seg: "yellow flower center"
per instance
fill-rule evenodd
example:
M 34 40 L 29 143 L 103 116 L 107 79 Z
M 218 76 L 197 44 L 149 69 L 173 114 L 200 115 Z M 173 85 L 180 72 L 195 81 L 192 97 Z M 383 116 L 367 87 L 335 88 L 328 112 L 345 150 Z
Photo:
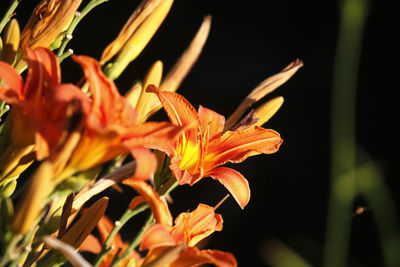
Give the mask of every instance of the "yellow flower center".
M 187 139 L 185 135 L 182 135 L 181 140 L 181 141 L 176 149 L 176 154 L 183 156 L 179 165 L 179 168 L 183 170 L 189 170 L 196 167 L 200 157 L 200 143 L 198 142 L 193 142 Z

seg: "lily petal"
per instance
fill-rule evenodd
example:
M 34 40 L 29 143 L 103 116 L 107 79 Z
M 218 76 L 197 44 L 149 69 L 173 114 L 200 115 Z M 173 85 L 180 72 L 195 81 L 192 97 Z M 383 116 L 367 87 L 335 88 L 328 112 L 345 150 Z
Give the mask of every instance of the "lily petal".
M 0 98 L 11 104 L 18 103 L 18 99 L 21 97 L 23 90 L 23 81 L 20 75 L 8 64 L 0 61 Z
M 149 149 L 142 147 L 135 147 L 130 149 L 130 151 L 132 155 L 135 159 L 137 164 L 136 167 L 134 175 L 131 179 L 144 180 L 142 181 L 148 180 L 153 176 L 157 167 L 157 159 L 155 155 Z
M 171 235 L 170 230 L 167 229 L 165 225 L 159 224 L 155 224 L 149 228 L 143 235 L 140 245 L 139 249 L 141 250 L 145 250 L 162 246 L 172 246 L 177 244 L 174 239 Z
M 156 94 L 160 100 L 172 124 L 179 126 L 191 126 L 193 125 L 199 127 L 201 126 L 197 113 L 193 106 L 182 96 L 173 92 L 161 91 L 154 85 L 149 85 L 146 90 L 148 92 L 152 92 Z M 184 141 L 180 142 L 182 146 L 186 146 L 186 141 L 187 144 L 198 145 L 199 128 L 191 127 L 184 132 Z M 186 158 L 183 160 L 187 161 L 188 159 Z
M 162 200 L 152 186 L 145 182 L 144 181 L 136 180 L 131 177 L 126 179 L 121 182 L 131 187 L 139 193 L 145 199 L 149 206 L 154 216 L 156 222 L 164 225 L 171 226 L 172 224 L 172 216 L 168 208 L 167 203 Z
M 178 94 L 171 92 L 163 91 L 159 91 L 157 87 L 153 85 L 149 85 L 145 91 L 150 92 L 157 94 L 170 120 L 174 125 L 185 126 L 190 124 L 193 122 L 198 122 L 198 125 L 200 125 L 199 119 L 196 111 L 192 105 L 182 96 Z
M 135 207 L 137 207 L 144 202 L 145 202 L 145 201 L 144 197 L 140 196 L 136 196 L 138 197 L 135 197 L 131 200 L 130 205 L 130 209 L 133 210 L 137 208 Z
M 178 136 L 180 135 L 184 128 L 173 125 L 167 122 L 147 122 L 145 123 L 136 125 L 131 127 L 125 132 L 128 132 L 124 135 L 122 140 L 127 147 L 131 148 L 139 146 L 145 146 L 149 148 L 160 150 L 170 155 L 173 153 L 173 143 Z
M 153 249 L 150 249 L 145 258 L 140 266 L 143 267 L 158 267 L 173 266 L 175 265 L 171 265 L 187 248 L 186 243 L 182 243 L 174 246 L 171 246 L 157 247 Z
M 247 205 L 250 199 L 250 190 L 248 182 L 239 172 L 230 168 L 224 167 L 220 167 L 213 169 L 207 174 L 214 179 L 218 180 L 221 184 L 225 186 L 235 199 L 242 209 Z
M 202 240 L 216 231 L 221 231 L 222 229 L 223 220 L 221 215 L 214 212 L 214 208 L 204 204 L 200 203 L 196 209 L 191 212 L 181 213 L 175 220 L 175 225 L 172 230 L 171 234 L 177 243 L 185 241 L 189 247 L 195 246 L 198 242 Z
M 79 251 L 86 251 L 91 252 L 95 254 L 97 254 L 101 252 L 102 246 L 96 237 L 91 234 L 90 235 L 89 234 L 81 245 L 80 244 Z
M 135 124 L 137 115 L 136 112 L 129 104 L 119 93 L 114 83 L 106 77 L 102 71 L 100 64 L 93 58 L 85 56 L 73 56 L 73 59 L 81 65 L 84 71 L 85 76 L 89 83 L 89 89 L 91 93 L 92 101 L 92 109 L 88 115 L 87 122 L 89 127 L 101 132 L 106 128 L 109 130 L 112 128 L 117 131 L 123 131 L 121 126 L 127 126 Z
M 200 250 L 196 247 L 189 247 L 185 252 L 181 254 L 179 258 L 172 263 L 171 266 L 178 267 L 188 267 L 197 266 L 209 263 L 219 267 L 236 267 L 237 263 L 235 257 L 230 253 L 222 251 L 216 250 Z
M 203 134 L 208 127 L 208 131 L 209 139 L 211 139 L 218 134 L 222 133 L 224 128 L 225 122 L 225 117 L 219 114 L 214 111 L 207 108 L 205 108 L 200 105 L 199 107 L 198 114 L 200 120 Z
M 106 216 L 104 215 L 100 220 L 97 225 L 97 228 L 99 231 L 101 242 L 103 245 L 110 234 L 114 227 L 114 223 Z M 123 247 L 124 245 L 124 243 L 123 243 L 120 235 L 118 234 L 113 238 L 112 243 L 113 244 L 118 247 Z
M 218 166 L 228 162 L 232 162 L 236 163 L 241 162 L 247 158 L 247 157 L 263 153 L 264 154 L 270 154 L 277 151 L 283 141 L 278 133 L 272 130 L 263 128 L 258 126 L 254 126 L 243 130 L 225 132 L 220 138 L 212 140 L 210 142 L 205 160 L 206 164 L 208 164 L 205 169 Z
M 39 102 L 41 96 L 48 90 L 52 87 L 60 83 L 61 79 L 61 72 L 57 58 L 51 50 L 43 48 L 39 48 L 37 49 L 26 49 L 25 52 L 27 61 L 29 67 L 24 89 L 24 94 L 26 99 L 34 99 Z

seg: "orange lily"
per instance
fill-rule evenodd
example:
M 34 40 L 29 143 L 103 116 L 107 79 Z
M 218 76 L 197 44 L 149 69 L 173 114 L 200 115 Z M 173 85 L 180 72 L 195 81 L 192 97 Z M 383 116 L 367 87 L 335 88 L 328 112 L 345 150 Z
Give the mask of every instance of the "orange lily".
M 64 129 L 64 123 L 66 116 L 66 109 L 72 98 L 82 99 L 86 97 L 77 87 L 69 84 L 60 84 L 61 78 L 60 68 L 56 57 L 50 50 L 43 48 L 26 49 L 26 58 L 28 62 L 28 72 L 25 83 L 23 81 L 21 77 L 11 66 L 4 62 L 0 62 L 0 76 L 2 83 L 0 83 L 0 99 L 4 100 L 8 103 L 12 105 L 12 126 L 11 135 L 13 143 L 16 147 L 25 147 L 32 144 L 36 144 L 36 159 L 41 160 L 47 157 L 51 151 L 58 143 Z
M 79 249 L 81 251 L 88 251 L 97 254 L 101 252 L 102 244 L 104 244 L 106 240 L 110 234 L 114 226 L 114 224 L 108 217 L 104 215 L 100 220 L 97 226 L 99 232 L 101 243 L 97 238 L 92 235 L 89 235 L 82 244 Z M 125 242 L 123 242 L 119 233 L 114 236 L 110 246 L 111 250 L 102 260 L 99 266 L 102 267 L 106 267 L 110 266 L 119 250 L 119 256 L 121 256 L 125 251 L 128 248 L 129 244 Z M 116 265 L 120 267 L 127 265 L 134 258 L 135 263 L 139 263 L 141 259 L 139 254 L 133 250 L 131 254 L 123 260 Z
M 68 177 L 78 171 L 85 170 L 103 163 L 112 159 L 121 154 L 130 152 L 137 161 L 137 166 L 135 174 L 135 178 L 147 179 L 154 173 L 156 166 L 156 158 L 148 148 L 158 149 L 162 151 L 171 151 L 173 139 L 180 133 L 181 129 L 167 122 L 149 122 L 141 124 L 137 123 L 137 112 L 130 105 L 124 97 L 120 95 L 114 83 L 103 74 L 100 64 L 94 59 L 86 56 L 73 56 L 73 59 L 80 64 L 84 71 L 85 76 L 88 82 L 91 97 L 85 99 L 83 106 L 86 114 L 84 122 L 85 127 L 80 141 L 76 148 L 63 172 L 57 178 L 61 180 Z
M 162 224 L 155 224 L 146 231 L 143 236 L 140 245 L 140 250 L 150 249 L 150 250 L 143 263 L 144 266 L 167 249 L 185 243 L 188 247 L 168 266 L 196 266 L 201 264 L 210 263 L 220 266 L 236 266 L 237 264 L 233 255 L 226 252 L 214 250 L 199 250 L 195 245 L 200 241 L 211 234 L 216 231 L 221 231 L 223 220 L 221 215 L 214 212 L 215 208 L 204 204 L 201 204 L 192 212 L 181 213 L 175 220 L 174 226 L 170 226 Z
M 194 108 L 185 98 L 178 94 L 172 92 L 160 91 L 154 86 L 150 85 L 147 89 L 148 92 L 152 92 L 157 94 L 172 123 L 179 126 L 185 126 L 194 124 L 198 127 L 185 130 L 175 145 L 172 157 L 170 168 L 175 175 L 179 184 L 188 184 L 193 185 L 203 177 L 209 176 L 217 180 L 227 188 L 241 207 L 244 208 L 248 202 L 250 197 L 250 192 L 248 181 L 238 172 L 230 168 L 219 166 L 229 162 L 237 163 L 242 161 L 251 156 L 263 153 L 268 154 L 276 152 L 283 141 L 277 132 L 254 125 L 246 125 L 235 130 L 230 130 L 224 131 L 225 122 L 225 118 L 221 115 L 209 109 L 200 106 L 197 113 Z

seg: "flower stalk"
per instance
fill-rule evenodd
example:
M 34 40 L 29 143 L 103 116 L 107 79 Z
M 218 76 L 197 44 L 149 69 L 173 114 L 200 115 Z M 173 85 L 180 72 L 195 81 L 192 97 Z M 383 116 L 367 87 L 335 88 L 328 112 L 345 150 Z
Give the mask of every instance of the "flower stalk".
M 143 204 L 139 206 L 136 209 L 132 210 L 129 208 L 126 210 L 119 220 L 115 223 L 114 227 L 104 243 L 102 247 L 101 251 L 94 262 L 94 267 L 98 267 L 103 259 L 111 250 L 110 245 L 115 236 L 129 220 L 140 213 L 144 211 L 148 208 L 148 204 Z
M 15 10 L 22 1 L 23 0 L 11 0 L 9 7 L 8 7 L 6 12 L 3 17 L 0 21 L 0 34 L 1 34 L 3 30 L 9 21 L 11 19 L 13 14 Z

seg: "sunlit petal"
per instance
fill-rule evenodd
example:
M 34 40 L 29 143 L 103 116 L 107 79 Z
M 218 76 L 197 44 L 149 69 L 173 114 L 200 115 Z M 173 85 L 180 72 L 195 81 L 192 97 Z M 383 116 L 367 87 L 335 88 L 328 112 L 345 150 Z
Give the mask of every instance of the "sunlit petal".
M 103 74 L 100 64 L 95 59 L 85 56 L 73 56 L 74 60 L 80 64 L 84 70 L 85 76 L 89 83 L 89 89 L 91 93 L 92 101 L 92 108 L 87 120 L 88 126 L 101 132 L 105 127 L 112 128 L 117 131 L 122 130 L 122 128 L 118 125 L 126 126 L 135 124 L 137 115 L 133 108 L 129 104 L 119 93 L 114 83 Z
M 80 246 L 79 249 L 79 251 L 86 251 L 91 252 L 97 254 L 101 252 L 102 246 L 99 241 L 94 235 L 90 234 L 91 235 L 88 235 L 84 241 Z
M 208 131 L 209 139 L 211 139 L 218 134 L 221 134 L 223 131 L 225 123 L 225 117 L 211 110 L 200 105 L 199 107 L 198 114 L 203 132 L 208 128 Z
M 172 216 L 169 210 L 166 202 L 162 200 L 152 186 L 145 182 L 144 181 L 136 180 L 132 178 L 128 178 L 124 180 L 123 179 L 123 183 L 131 187 L 135 190 L 142 196 L 143 196 L 145 200 L 148 204 L 154 216 L 156 222 L 164 225 L 171 226 L 172 224 Z
M 222 229 L 223 220 L 221 215 L 214 212 L 214 208 L 204 204 L 199 204 L 197 208 L 193 212 L 181 213 L 175 220 L 175 225 L 172 230 L 171 234 L 177 243 L 185 241 L 189 246 L 193 246 L 211 234 L 216 231 L 221 231 Z
M 225 167 L 213 168 L 208 174 L 211 177 L 217 180 L 226 187 L 235 199 L 242 209 L 246 206 L 250 199 L 250 190 L 248 182 L 239 172 L 230 168 Z
M 132 155 L 136 161 L 137 165 L 136 166 L 135 173 L 132 179 L 145 180 L 149 180 L 154 174 L 157 167 L 157 159 L 154 154 L 149 149 L 142 147 L 135 147 L 130 149 L 130 151 Z
M 11 104 L 15 104 L 18 103 L 18 99 L 22 96 L 23 90 L 23 81 L 20 75 L 8 64 L 0 61 L 0 98 L 6 101 Z
M 178 94 L 171 92 L 159 91 L 157 87 L 151 85 L 147 87 L 146 91 L 154 93 L 158 96 L 169 118 L 174 125 L 185 126 L 190 124 L 193 122 L 199 122 L 198 116 L 196 111 L 194 108 L 185 98 Z
M 222 251 L 216 250 L 200 250 L 196 247 L 189 247 L 185 252 L 181 254 L 179 258 L 172 263 L 171 266 L 178 267 L 187 267 L 198 266 L 206 264 L 212 264 L 219 267 L 236 267 L 237 263 L 235 257 L 230 253 Z
M 140 250 L 146 250 L 146 249 L 158 247 L 163 246 L 172 246 L 176 244 L 176 243 L 169 230 L 164 225 L 160 224 L 155 224 L 149 228 L 144 234 L 141 240 L 140 246 Z
M 250 156 L 260 154 L 260 153 L 269 154 L 276 152 L 279 148 L 282 142 L 283 141 L 278 133 L 272 130 L 256 126 L 254 127 L 250 127 L 244 130 L 232 131 L 228 131 L 223 134 L 220 139 L 216 139 L 211 141 L 208 147 L 208 153 L 205 160 L 210 166 L 204 167 L 208 169 L 212 166 L 214 167 L 221 165 L 227 162 L 241 162 Z

